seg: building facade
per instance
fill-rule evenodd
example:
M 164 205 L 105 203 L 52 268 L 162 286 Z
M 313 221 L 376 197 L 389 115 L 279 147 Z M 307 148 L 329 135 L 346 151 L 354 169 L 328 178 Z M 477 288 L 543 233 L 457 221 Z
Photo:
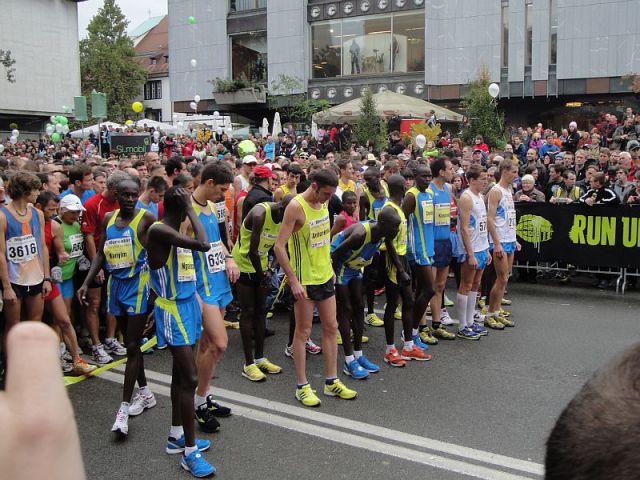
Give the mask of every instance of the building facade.
M 358 97 L 366 86 L 376 92 L 388 89 L 456 108 L 466 93 L 468 83 L 476 78 L 482 69 L 486 69 L 492 80 L 500 85 L 500 104 L 511 121 L 524 123 L 546 119 L 549 124 L 580 115 L 637 105 L 627 74 L 640 73 L 640 0 L 437 0 L 227 0 L 214 3 L 207 0 L 169 0 L 170 28 L 170 58 L 175 58 L 171 51 L 182 53 L 176 77 L 183 82 L 172 86 L 175 101 L 189 102 L 195 91 L 210 102 L 206 107 L 220 109 L 209 80 L 246 78 L 251 84 L 277 82 L 281 74 L 300 79 L 301 91 L 307 92 L 310 98 L 325 99 L 334 105 Z M 269 108 L 257 100 L 252 107 L 242 104 L 221 105 L 231 108 Z M 196 71 L 189 68 L 189 59 L 200 54 Z M 189 14 L 197 18 L 196 26 L 188 23 Z
M 3 0 L 0 18 L 0 49 L 10 50 L 15 63 L 15 84 L 7 81 L 4 69 L 0 68 L 0 131 L 7 131 L 10 123 L 16 123 L 21 131 L 41 131 L 43 122 L 51 115 L 63 114 L 63 106 L 73 107 L 74 97 L 80 95 L 81 90 L 80 75 L 77 2 L 82 0 Z

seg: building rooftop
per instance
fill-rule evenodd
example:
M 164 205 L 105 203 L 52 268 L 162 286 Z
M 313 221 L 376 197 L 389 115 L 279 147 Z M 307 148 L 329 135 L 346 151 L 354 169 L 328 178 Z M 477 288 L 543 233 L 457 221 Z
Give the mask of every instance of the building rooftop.
M 136 58 L 144 68 L 146 68 L 150 76 L 168 74 L 169 70 L 168 47 L 168 16 L 155 17 L 161 19 L 143 35 L 134 47 L 136 54 Z
M 131 29 L 128 33 L 129 37 L 133 40 L 135 45 L 138 39 L 143 36 L 159 24 L 166 16 L 157 16 L 155 17 L 151 17 L 146 20 L 136 27 Z

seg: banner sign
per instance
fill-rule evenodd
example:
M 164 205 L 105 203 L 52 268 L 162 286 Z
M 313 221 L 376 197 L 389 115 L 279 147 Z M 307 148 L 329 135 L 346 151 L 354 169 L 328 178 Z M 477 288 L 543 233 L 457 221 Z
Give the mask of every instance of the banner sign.
M 515 255 L 518 261 L 543 262 L 553 262 L 558 261 L 580 266 L 625 267 L 640 268 L 640 207 L 623 205 L 613 206 L 595 205 L 591 207 L 582 204 L 558 205 L 546 203 L 526 203 L 516 203 L 517 217 L 517 238 L 523 249 Z
M 111 133 L 111 151 L 123 156 L 134 155 L 143 155 L 149 151 L 151 142 L 149 133 L 138 133 L 134 134 L 120 133 L 115 133 Z

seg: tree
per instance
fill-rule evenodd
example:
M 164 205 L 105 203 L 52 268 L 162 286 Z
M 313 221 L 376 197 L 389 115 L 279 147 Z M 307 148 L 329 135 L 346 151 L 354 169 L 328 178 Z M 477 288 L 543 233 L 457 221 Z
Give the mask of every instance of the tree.
M 499 112 L 497 108 L 497 101 L 490 96 L 488 89 L 491 82 L 489 73 L 486 68 L 481 68 L 477 79 L 469 84 L 469 90 L 462 102 L 462 106 L 466 111 L 466 116 L 468 120 L 468 124 L 463 130 L 463 140 L 468 143 L 473 143 L 473 139 L 478 135 L 482 135 L 485 142 L 490 147 L 503 147 L 505 141 L 504 114 Z
M 11 83 L 15 83 L 15 79 L 14 74 L 16 69 L 12 66 L 17 62 L 12 57 L 11 50 L 6 50 L 0 49 L 0 63 L 5 69 L 6 76 L 7 80 Z
M 298 93 L 303 87 L 303 82 L 299 77 L 280 74 L 277 79 L 271 82 L 271 86 L 268 91 L 268 95 L 270 107 L 278 110 L 286 121 L 291 121 L 310 122 L 312 115 L 320 111 L 327 109 L 330 105 L 328 101 L 324 100 L 317 100 L 309 99 L 306 93 Z
M 354 137 L 361 145 L 365 145 L 369 139 L 375 141 L 375 148 L 379 150 L 384 148 L 387 144 L 386 133 L 386 125 L 377 113 L 375 101 L 371 91 L 368 87 L 361 98 L 360 114 L 354 125 L 353 132 Z
M 141 88 L 147 79 L 147 72 L 135 59 L 135 53 L 131 39 L 125 34 L 128 22 L 115 0 L 104 0 L 103 6 L 92 19 L 88 27 L 88 36 L 80 42 L 80 62 L 83 94 L 89 96 L 93 89 L 107 94 L 107 109 L 110 119 L 120 122 L 125 120 L 132 114 L 130 106 L 133 99 L 140 94 Z

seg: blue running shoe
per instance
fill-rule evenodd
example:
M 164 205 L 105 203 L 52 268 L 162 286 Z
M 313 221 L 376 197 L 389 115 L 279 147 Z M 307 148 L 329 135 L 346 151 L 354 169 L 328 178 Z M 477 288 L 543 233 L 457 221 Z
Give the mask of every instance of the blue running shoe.
M 361 367 L 365 369 L 367 372 L 372 373 L 378 373 L 380 369 L 381 368 L 377 365 L 373 363 L 363 355 L 361 355 L 357 360 Z
M 468 340 L 480 340 L 480 336 L 469 327 L 465 327 L 464 329 L 458 331 L 457 336 L 460 338 Z
M 171 454 L 175 454 L 184 452 L 185 448 L 185 438 L 183 434 L 178 440 L 168 437 L 166 448 L 166 453 Z M 196 445 L 199 451 L 202 452 L 208 450 L 212 443 L 208 440 L 200 439 L 196 439 Z
M 182 455 L 181 466 L 195 477 L 200 478 L 206 477 L 215 473 L 216 471 L 215 467 L 207 462 L 199 451 L 195 451 L 188 456 Z
M 414 344 L 415 345 L 419 348 L 424 351 L 428 350 L 429 348 L 428 344 L 424 343 L 421 339 L 419 335 L 420 334 L 417 334 L 412 336 Z
M 367 370 L 364 369 L 356 359 L 355 359 L 348 364 L 345 362 L 343 369 L 343 373 L 352 377 L 355 379 L 363 379 L 367 378 L 369 374 Z
M 474 322 L 472 327 L 471 328 L 474 332 L 480 336 L 486 336 L 488 335 L 488 331 L 482 324 L 475 322 Z

